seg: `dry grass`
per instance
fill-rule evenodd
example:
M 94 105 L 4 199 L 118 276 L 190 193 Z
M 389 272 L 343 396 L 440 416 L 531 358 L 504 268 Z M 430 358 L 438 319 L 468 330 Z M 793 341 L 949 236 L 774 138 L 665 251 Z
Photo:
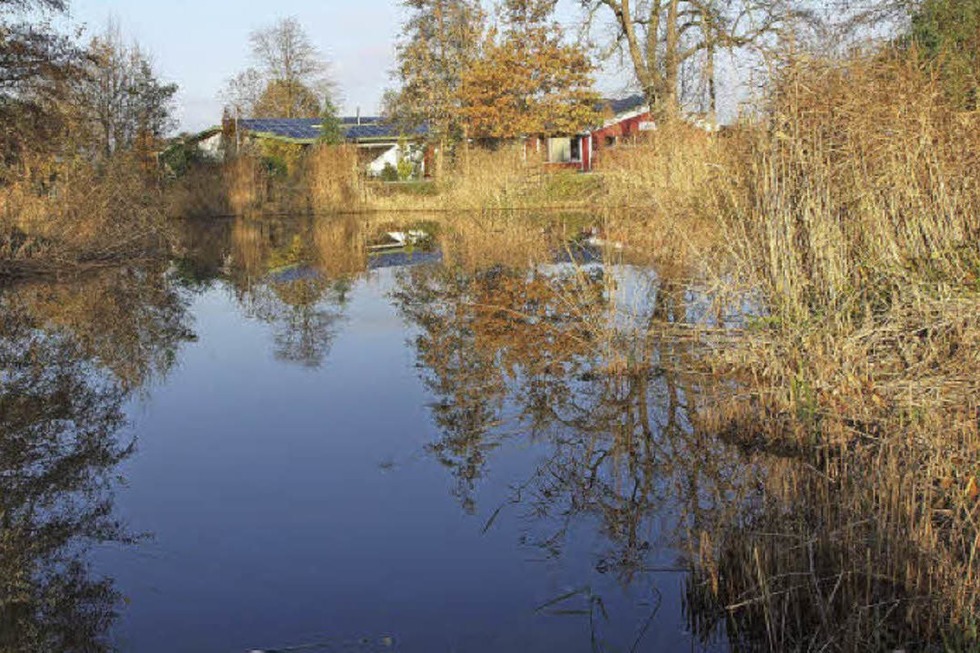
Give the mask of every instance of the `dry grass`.
M 525 155 L 523 145 L 512 144 L 493 149 L 472 145 L 458 148 L 443 177 L 434 181 L 406 184 L 372 184 L 364 209 L 387 211 L 442 211 L 459 214 L 468 211 L 484 212 L 502 210 L 568 210 L 593 208 L 600 202 L 599 181 L 595 176 L 581 174 L 576 171 L 550 168 L 535 157 Z
M 392 212 L 401 211 L 482 211 L 505 208 L 517 208 L 527 203 L 522 199 L 530 186 L 536 184 L 541 167 L 525 161 L 520 146 L 503 147 L 497 151 L 474 146 L 466 147 L 460 146 L 454 159 L 448 163 L 443 177 L 424 185 L 414 184 L 372 184 L 367 200 L 367 207 L 373 210 Z
M 916 472 L 887 451 L 875 459 L 827 458 L 818 468 L 801 465 L 797 460 L 757 455 L 763 494 L 754 502 L 747 497 L 701 524 L 695 536 L 699 571 L 689 582 L 688 598 L 705 631 L 720 620 L 725 622 L 730 639 L 747 643 L 738 650 L 811 651 L 975 650 L 976 571 L 969 559 L 951 555 L 951 542 L 946 542 L 945 515 L 961 510 L 964 502 L 953 493 L 950 501 L 931 490 L 926 500 L 937 503 L 923 511 L 923 497 L 917 494 Z
M 254 156 L 244 155 L 233 158 L 224 165 L 223 174 L 223 186 L 222 190 L 227 199 L 227 204 L 235 215 L 247 215 L 259 209 L 268 199 L 268 181 L 259 161 Z
M 980 231 L 980 192 L 976 172 L 980 167 L 980 116 L 959 114 L 943 103 L 938 81 L 913 62 L 856 59 L 844 62 L 801 62 L 790 68 L 779 82 L 771 106 L 772 124 L 743 131 L 741 147 L 732 166 L 736 185 L 730 196 L 728 230 L 735 238 L 735 253 L 769 294 L 781 314 L 797 322 L 832 313 L 840 326 L 853 326 L 890 308 L 895 292 L 912 285 L 975 284 L 980 256 L 975 244 Z
M 41 272 L 83 265 L 95 265 L 135 258 L 156 256 L 166 251 L 171 237 L 162 211 L 163 197 L 158 186 L 141 171 L 138 161 L 126 156 L 119 156 L 98 167 L 85 164 L 75 164 L 62 171 L 57 182 L 42 190 L 32 184 L 7 186 L 3 193 L 3 237 L 0 246 L 0 268 L 9 273 Z
M 742 279 L 761 292 L 768 317 L 761 320 L 748 348 L 733 353 L 747 357 L 738 365 L 759 371 L 770 383 L 774 401 L 793 407 L 805 402 L 813 413 L 845 416 L 852 421 L 872 423 L 923 410 L 966 415 L 976 404 L 980 363 L 977 357 L 980 255 L 980 191 L 975 170 L 980 169 L 980 124 L 975 116 L 960 115 L 943 105 L 937 81 L 915 65 L 898 60 L 852 60 L 844 63 L 810 62 L 791 68 L 778 87 L 772 106 L 773 124 L 745 131 L 733 160 L 733 180 L 727 193 L 724 228 Z
M 363 198 L 362 182 L 357 170 L 357 152 L 353 146 L 316 146 L 307 151 L 289 150 L 289 156 L 276 159 L 282 166 L 263 158 L 256 152 L 246 152 L 221 164 L 202 164 L 171 184 L 167 190 L 168 214 L 176 218 L 205 218 L 209 217 L 275 215 L 303 215 L 314 213 L 348 212 L 360 208 Z
M 715 348 L 705 360 L 713 370 L 727 370 L 743 381 L 736 390 L 726 389 L 706 426 L 744 444 L 794 451 L 812 464 L 831 493 L 823 503 L 810 487 L 788 503 L 806 503 L 807 522 L 765 524 L 778 536 L 728 553 L 747 570 L 717 592 L 725 603 L 745 599 L 755 622 L 776 649 L 805 650 L 815 642 L 839 650 L 870 650 L 893 643 L 873 639 L 887 632 L 885 620 L 914 624 L 926 642 L 945 634 L 948 650 L 974 650 L 980 603 L 978 576 L 980 449 L 980 301 L 978 236 L 980 232 L 980 126 L 975 115 L 961 115 L 944 104 L 936 78 L 904 59 L 875 57 L 835 61 L 801 61 L 787 69 L 775 88 L 764 123 L 744 127 L 728 142 L 727 175 L 716 188 L 722 232 L 732 254 L 718 276 L 728 289 L 749 288 L 760 318 L 750 319 L 739 337 Z M 836 595 L 820 569 L 800 569 L 800 556 L 782 555 L 778 548 L 792 542 L 817 549 L 816 563 L 831 557 L 845 562 Z M 810 621 L 812 642 L 779 629 L 803 616 L 795 612 L 801 602 L 836 615 L 833 628 Z M 894 600 L 887 616 L 870 610 Z
M 448 264 L 457 265 L 469 270 L 502 265 L 518 269 L 552 260 L 554 248 L 562 242 L 555 231 L 555 224 L 538 216 L 533 218 L 518 212 L 496 212 L 484 213 L 464 212 L 445 216 L 443 235 L 441 241 L 445 258 Z
M 690 266 L 716 258 L 715 252 L 721 244 L 718 223 L 720 197 L 717 189 L 723 185 L 727 174 L 728 142 L 683 123 L 648 134 L 636 144 L 602 150 L 597 154 L 596 171 L 601 180 L 601 205 L 635 207 L 629 211 L 610 211 L 603 223 L 608 239 L 623 243 L 631 250 L 644 252 L 666 264 Z
M 310 197 L 310 203 L 315 213 L 327 213 L 335 211 L 348 211 L 356 207 L 361 199 L 362 193 L 360 188 L 361 182 L 357 167 L 358 162 L 356 147 L 348 145 L 342 146 L 317 146 L 305 156 L 304 171 L 306 175 L 306 184 Z
M 226 192 L 226 182 L 231 175 L 229 171 L 218 165 L 202 165 L 197 167 L 190 173 L 171 183 L 166 193 L 167 205 L 166 209 L 167 215 L 173 218 L 206 218 L 227 217 L 235 214 L 230 199 L 230 193 Z M 245 206 L 251 202 L 245 201 Z
M 513 207 L 524 189 L 528 178 L 536 172 L 536 167 L 523 159 L 521 147 L 506 147 L 496 151 L 470 147 L 460 152 L 446 180 L 443 201 L 444 205 L 461 210 L 478 210 Z
M 707 205 L 714 195 L 711 191 L 723 170 L 725 153 L 724 142 L 696 128 L 683 124 L 676 124 L 657 131 L 645 133 L 644 138 L 633 144 L 626 144 L 601 150 L 596 154 L 596 170 L 602 177 L 608 203 L 651 207 L 655 212 L 665 215 L 702 215 L 711 211 Z

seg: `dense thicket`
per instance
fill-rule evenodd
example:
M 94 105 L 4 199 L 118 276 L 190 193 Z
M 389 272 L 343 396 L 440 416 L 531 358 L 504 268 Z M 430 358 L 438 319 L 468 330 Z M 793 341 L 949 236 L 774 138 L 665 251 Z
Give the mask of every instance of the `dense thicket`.
M 67 6 L 59 0 L 8 0 L 0 4 L 0 161 L 0 275 L 27 260 L 64 263 L 107 259 L 153 251 L 161 238 L 161 212 L 156 207 L 156 154 L 172 125 L 172 101 L 178 87 L 161 81 L 146 54 L 137 44 L 129 45 L 114 25 L 85 44 L 80 36 L 63 34 L 52 22 Z
M 912 15 L 911 40 L 918 46 L 925 57 L 937 62 L 943 78 L 945 89 L 952 103 L 966 110 L 976 110 L 980 104 L 980 0 L 925 0 Z

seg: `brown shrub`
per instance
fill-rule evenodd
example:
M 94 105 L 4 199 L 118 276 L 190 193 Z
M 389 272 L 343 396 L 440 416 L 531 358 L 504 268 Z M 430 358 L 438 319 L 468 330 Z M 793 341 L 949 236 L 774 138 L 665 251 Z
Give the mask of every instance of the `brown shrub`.
M 330 145 L 320 145 L 311 149 L 302 162 L 306 177 L 306 184 L 310 197 L 310 202 L 314 212 L 321 213 L 352 210 L 358 206 L 361 198 L 360 177 L 358 166 L 357 150 L 355 146 L 347 145 L 336 146 Z
M 120 154 L 99 166 L 77 162 L 62 170 L 58 179 L 40 192 L 33 183 L 15 184 L 4 189 L 5 229 L 7 235 L 3 255 L 9 266 L 43 268 L 114 261 L 143 256 L 156 256 L 166 251 L 170 238 L 163 211 L 163 196 L 155 180 L 146 176 L 134 158 Z

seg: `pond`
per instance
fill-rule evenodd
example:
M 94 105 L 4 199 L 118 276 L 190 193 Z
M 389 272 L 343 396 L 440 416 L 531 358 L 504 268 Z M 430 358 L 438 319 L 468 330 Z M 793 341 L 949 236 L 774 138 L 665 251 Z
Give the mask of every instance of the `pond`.
M 812 570 L 813 553 L 778 540 L 750 540 L 780 515 L 793 514 L 814 483 L 804 465 L 745 449 L 701 427 L 695 414 L 708 384 L 691 361 L 698 339 L 652 328 L 665 324 L 726 326 L 692 281 L 605 251 L 554 246 L 536 230 L 530 240 L 548 252 L 537 262 L 513 242 L 473 244 L 446 233 L 400 251 L 370 245 L 377 239 L 345 221 L 331 224 L 238 221 L 188 226 L 181 255 L 168 264 L 127 266 L 58 282 L 25 282 L 0 290 L 1 504 L 2 650 L 99 651 L 719 651 L 764 649 L 774 634 L 761 611 L 735 618 L 732 604 L 752 605 L 757 574 L 782 572 L 781 554 Z M 788 615 L 805 632 L 810 597 L 801 595 Z M 833 550 L 817 556 L 832 565 Z

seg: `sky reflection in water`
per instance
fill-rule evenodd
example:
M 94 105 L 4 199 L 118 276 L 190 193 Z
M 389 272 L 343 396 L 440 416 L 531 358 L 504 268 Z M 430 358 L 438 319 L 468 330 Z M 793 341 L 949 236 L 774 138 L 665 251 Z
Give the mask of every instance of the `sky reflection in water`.
M 728 650 L 721 618 L 688 574 L 702 535 L 755 493 L 751 462 L 717 440 L 694 434 L 685 411 L 699 388 L 675 372 L 686 348 L 638 336 L 648 322 L 690 319 L 690 290 L 645 268 L 559 265 L 527 268 L 444 263 L 431 252 L 369 261 L 363 248 L 310 268 L 308 247 L 335 242 L 335 231 L 283 235 L 277 228 L 226 226 L 169 270 L 114 270 L 77 283 L 16 286 L 0 295 L 4 304 L 3 387 L 8 533 L 21 534 L 3 553 L 4 564 L 20 570 L 20 586 L 8 584 L 3 615 L 10 650 L 245 651 L 312 645 L 308 650 L 529 651 Z M 42 436 L 76 448 L 24 451 L 16 445 Z

